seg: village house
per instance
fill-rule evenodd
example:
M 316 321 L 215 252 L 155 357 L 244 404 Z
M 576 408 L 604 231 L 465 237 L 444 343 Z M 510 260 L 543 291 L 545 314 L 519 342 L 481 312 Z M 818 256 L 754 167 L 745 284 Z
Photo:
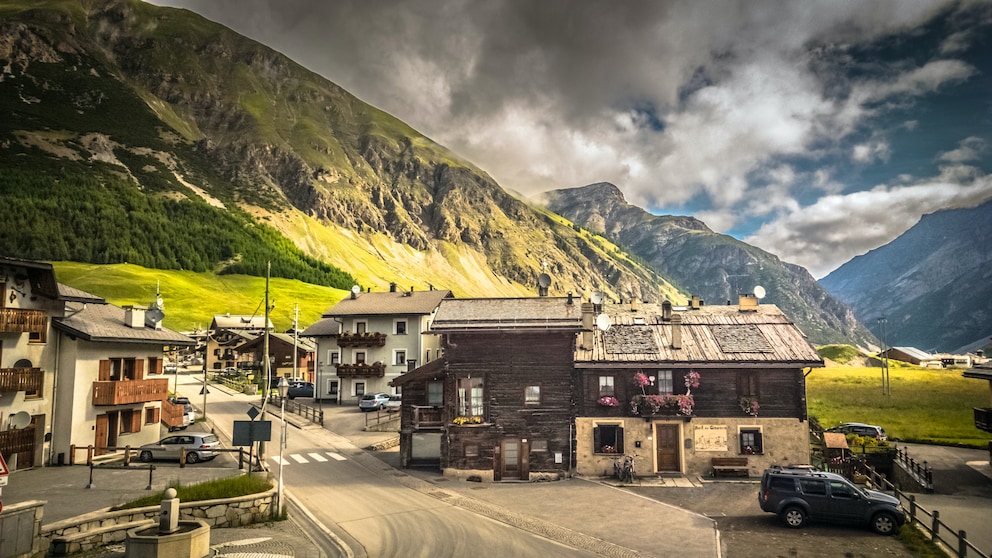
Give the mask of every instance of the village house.
M 207 371 L 216 372 L 232 368 L 240 370 L 249 368 L 251 363 L 251 355 L 238 353 L 237 348 L 246 342 L 254 339 L 264 333 L 266 326 L 271 332 L 273 324 L 263 316 L 233 315 L 229 313 L 214 316 L 209 330 L 205 336 L 205 360 L 204 365 Z
M 313 382 L 313 357 L 316 345 L 308 338 L 302 337 L 298 338 L 293 335 L 285 333 L 269 333 L 268 348 L 271 365 L 272 380 L 282 377 L 292 380 L 297 380 Z M 265 335 L 263 334 L 243 343 L 236 348 L 237 353 L 245 357 L 250 368 L 257 374 L 264 373 L 264 362 L 263 358 L 265 341 Z M 264 384 L 265 380 L 260 377 L 255 378 L 258 384 Z
M 401 465 L 437 464 L 447 477 L 476 477 L 490 481 L 560 477 L 568 469 L 574 419 L 573 368 L 572 358 L 582 321 L 579 301 L 571 296 L 503 299 L 443 299 L 429 331 L 441 336 L 442 358 L 395 379 L 392 384 L 403 389 L 400 438 Z
M 324 313 L 321 319 L 302 332 L 301 336 L 314 338 L 316 344 L 317 364 L 315 373 L 316 397 L 340 403 L 356 403 L 364 394 L 381 392 L 396 393 L 389 382 L 418 363 L 426 363 L 439 357 L 440 347 L 437 337 L 423 335 L 430 325 L 440 302 L 452 296 L 448 290 L 401 291 L 392 283 L 388 292 L 363 292 L 356 286 L 351 293 Z
M 694 296 L 686 307 L 582 303 L 570 298 L 488 299 L 443 300 L 429 332 L 442 336 L 443 357 L 394 380 L 403 390 L 399 455 L 403 466 L 437 464 L 446 476 L 472 476 L 488 480 L 548 478 L 570 473 L 592 476 L 611 475 L 618 456 L 632 455 L 639 475 L 668 474 L 697 475 L 727 474 L 756 475 L 770 465 L 808 464 L 810 457 L 804 376 L 824 363 L 796 326 L 773 305 L 762 305 L 750 294 L 739 305 L 708 307 Z

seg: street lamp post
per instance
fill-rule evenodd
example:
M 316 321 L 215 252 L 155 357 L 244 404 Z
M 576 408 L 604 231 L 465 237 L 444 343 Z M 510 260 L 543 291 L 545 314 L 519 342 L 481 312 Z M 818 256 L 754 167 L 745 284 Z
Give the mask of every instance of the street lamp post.
M 288 394 L 289 386 L 288 380 L 284 377 L 281 377 L 277 386 L 281 404 L 281 418 L 282 424 L 280 440 L 279 457 L 278 490 L 277 488 L 277 506 L 276 510 L 277 514 L 281 515 L 283 507 L 283 451 L 285 447 L 287 431 L 285 417 L 285 402 Z

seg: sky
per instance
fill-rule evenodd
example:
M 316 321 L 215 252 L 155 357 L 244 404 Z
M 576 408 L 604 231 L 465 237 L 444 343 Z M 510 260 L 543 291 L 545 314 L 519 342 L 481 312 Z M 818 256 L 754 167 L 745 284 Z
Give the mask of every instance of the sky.
M 627 201 L 658 215 L 691 215 L 711 227 L 808 269 L 818 279 L 850 259 L 892 241 L 925 215 L 943 209 L 974 206 L 992 197 L 992 2 L 939 0 L 793 1 L 626 0 L 619 2 L 579 0 L 154 0 L 154 4 L 187 8 L 277 50 L 475 163 L 506 189 L 532 197 L 549 190 L 609 181 L 621 189 Z

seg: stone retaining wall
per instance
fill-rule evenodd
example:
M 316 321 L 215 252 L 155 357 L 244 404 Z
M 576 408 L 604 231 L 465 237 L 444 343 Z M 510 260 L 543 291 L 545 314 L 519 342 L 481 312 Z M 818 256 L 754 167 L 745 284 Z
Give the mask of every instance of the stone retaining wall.
M 160 504 L 145 507 L 114 511 L 97 511 L 52 523 L 41 527 L 41 539 L 54 555 L 61 555 L 124 541 L 127 531 L 137 524 L 150 521 L 154 524 L 158 524 L 161 512 Z M 273 507 L 277 489 L 273 487 L 266 492 L 238 497 L 180 503 L 179 520 L 203 520 L 210 528 L 232 528 L 270 520 L 276 511 Z

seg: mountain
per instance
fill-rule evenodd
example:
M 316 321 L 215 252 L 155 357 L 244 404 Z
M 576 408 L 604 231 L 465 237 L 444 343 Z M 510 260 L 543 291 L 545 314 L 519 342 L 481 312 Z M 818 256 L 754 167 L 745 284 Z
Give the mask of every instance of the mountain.
M 876 342 L 870 331 L 860 324 L 846 305 L 826 292 L 804 268 L 781 261 L 778 257 L 728 236 L 715 233 L 698 219 L 682 216 L 657 216 L 626 202 L 620 189 L 610 183 L 598 183 L 578 188 L 556 190 L 542 195 L 541 201 L 551 210 L 586 228 L 616 241 L 688 292 L 699 295 L 709 304 L 736 303 L 738 292 L 751 293 L 756 285 L 761 285 L 768 295 L 762 301 L 776 304 L 817 344 L 846 342 L 868 345 Z
M 593 289 L 619 293 L 677 293 L 665 279 L 605 239 L 577 229 L 563 219 L 511 196 L 481 170 L 399 121 L 272 50 L 190 12 L 126 0 L 27 0 L 0 4 L 0 172 L 7 218 L 0 222 L 0 253 L 16 257 L 109 264 L 125 262 L 153 268 L 264 275 L 270 261 L 273 275 L 347 289 L 353 282 L 379 290 L 390 285 L 449 288 L 460 296 L 507 296 L 534 293 L 541 272 L 553 277 L 552 294 Z
M 978 341 L 987 341 L 992 334 L 992 199 L 976 207 L 940 211 L 923 216 L 919 222 L 892 242 L 851 260 L 820 280 L 825 289 L 851 306 L 860 320 L 874 326 L 880 317 L 886 317 L 886 341 L 889 346 L 909 346 L 940 352 L 957 351 Z

